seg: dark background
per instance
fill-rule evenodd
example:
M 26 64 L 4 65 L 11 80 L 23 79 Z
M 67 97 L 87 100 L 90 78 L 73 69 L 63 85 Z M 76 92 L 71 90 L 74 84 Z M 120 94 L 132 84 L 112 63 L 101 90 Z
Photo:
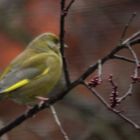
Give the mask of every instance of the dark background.
M 126 37 L 128 37 L 133 33 L 140 29 L 140 1 L 138 0 L 76 0 L 69 13 L 66 20 L 66 43 L 70 46 L 66 50 L 66 54 L 69 66 L 69 69 L 72 81 L 79 76 L 88 66 L 95 63 L 100 58 L 104 56 L 114 47 L 118 44 L 124 26 L 128 21 L 133 12 L 137 12 L 137 16 L 131 24 L 128 30 Z M 47 32 L 51 32 L 59 34 L 59 30 L 60 0 L 1 0 L 0 3 L 0 72 L 7 66 L 9 62 L 21 52 L 33 38 L 42 33 Z M 105 109 L 95 97 L 88 91 L 84 88 L 79 86 L 68 95 L 61 101 L 55 104 L 55 106 L 61 121 L 71 140 L 140 140 L 140 132 L 129 125 Z M 60 140 L 64 139 L 53 119 L 52 115 L 49 109 L 46 109 L 38 114 L 34 117 L 26 121 L 21 125 L 9 132 L 8 135 L 2 138 L 4 140 Z M 131 80 L 129 75 L 133 74 L 134 65 L 120 61 L 110 61 L 104 65 L 103 70 L 104 83 L 98 88 L 102 96 L 108 100 L 111 92 L 111 87 L 107 79 L 109 74 L 113 74 L 115 82 L 119 85 L 119 93 L 120 95 L 126 92 L 129 86 Z M 125 114 L 140 125 L 140 103 L 139 84 L 136 84 L 133 96 L 124 101 L 119 110 L 123 110 Z M 2 126 L 9 122 L 25 111 L 26 107 L 12 102 L 11 100 L 7 100 L 0 102 L 0 112 L 1 126 Z M 134 47 L 139 57 L 140 53 L 139 46 Z M 126 50 L 120 53 L 130 56 Z

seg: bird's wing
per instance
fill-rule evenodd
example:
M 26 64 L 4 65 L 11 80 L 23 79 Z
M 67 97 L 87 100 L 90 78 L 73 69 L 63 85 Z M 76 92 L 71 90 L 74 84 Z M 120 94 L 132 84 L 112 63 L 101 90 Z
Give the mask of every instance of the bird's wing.
M 47 58 L 47 54 L 44 53 L 33 56 L 26 60 L 17 67 L 13 65 L 6 69 L 0 78 L 0 93 L 5 93 L 13 91 L 19 88 L 24 86 L 30 82 L 31 80 L 40 76 L 48 73 L 49 69 L 47 66 L 46 60 Z

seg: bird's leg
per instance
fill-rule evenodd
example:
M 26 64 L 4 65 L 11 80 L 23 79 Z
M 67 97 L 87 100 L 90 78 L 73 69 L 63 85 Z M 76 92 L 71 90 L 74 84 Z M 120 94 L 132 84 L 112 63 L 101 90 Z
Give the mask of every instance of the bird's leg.
M 49 98 L 44 97 L 40 96 L 36 96 L 36 98 L 39 102 L 40 100 L 39 105 L 40 106 L 45 102 L 43 101 L 47 101 Z
M 36 96 L 36 100 L 37 99 L 40 101 L 47 101 L 49 98 L 44 97 L 40 96 Z

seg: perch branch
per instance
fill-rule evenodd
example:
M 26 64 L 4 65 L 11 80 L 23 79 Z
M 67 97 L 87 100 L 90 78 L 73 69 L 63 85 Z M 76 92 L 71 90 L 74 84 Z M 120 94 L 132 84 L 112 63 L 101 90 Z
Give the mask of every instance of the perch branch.
M 65 6 L 66 4 L 66 0 L 61 0 L 61 4 L 60 13 L 61 13 L 60 18 L 60 34 L 59 32 L 60 44 L 61 48 L 60 49 L 62 56 L 63 65 L 64 71 L 64 75 L 66 83 L 67 88 L 68 87 L 70 83 L 71 83 L 68 69 L 67 62 L 65 56 L 64 49 L 65 43 L 64 45 L 65 41 L 64 43 L 65 31 L 65 20 L 66 16 L 68 13 L 68 12 L 75 0 L 71 0 L 67 7 Z
M 64 95 L 65 96 L 73 89 L 77 86 L 81 84 L 86 78 L 98 68 L 98 62 L 88 68 L 87 69 L 84 73 L 67 87 L 64 91 L 59 93 L 56 95 L 51 97 L 46 101 L 40 105 L 36 105 L 32 108 L 30 109 L 25 113 L 24 113 L 8 124 L 2 128 L 0 130 L 0 136 L 1 136 L 11 130 L 19 125 L 29 118 L 30 118 L 39 112 L 46 108 L 49 108 L 50 106 L 51 105 L 62 99 L 63 99 Z M 122 49 L 126 47 L 129 42 L 130 45 L 134 45 L 140 43 L 140 39 L 139 38 L 137 39 L 140 35 L 140 32 L 137 32 L 131 36 L 120 45 L 116 47 L 109 53 L 104 57 L 101 60 L 101 64 L 104 64 L 107 60 L 112 59 L 114 55 Z M 123 116 L 125 120 L 125 118 L 121 113 L 123 119 Z M 107 107 L 109 107 L 108 105 Z M 132 124 L 131 122 L 130 124 Z M 137 128 L 137 125 L 136 126 Z

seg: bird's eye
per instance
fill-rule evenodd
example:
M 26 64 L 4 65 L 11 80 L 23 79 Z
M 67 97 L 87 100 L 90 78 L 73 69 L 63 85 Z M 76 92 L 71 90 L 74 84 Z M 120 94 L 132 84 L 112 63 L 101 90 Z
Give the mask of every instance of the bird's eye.
M 56 44 L 60 43 L 59 42 L 59 40 L 55 38 L 54 37 L 53 42 Z

